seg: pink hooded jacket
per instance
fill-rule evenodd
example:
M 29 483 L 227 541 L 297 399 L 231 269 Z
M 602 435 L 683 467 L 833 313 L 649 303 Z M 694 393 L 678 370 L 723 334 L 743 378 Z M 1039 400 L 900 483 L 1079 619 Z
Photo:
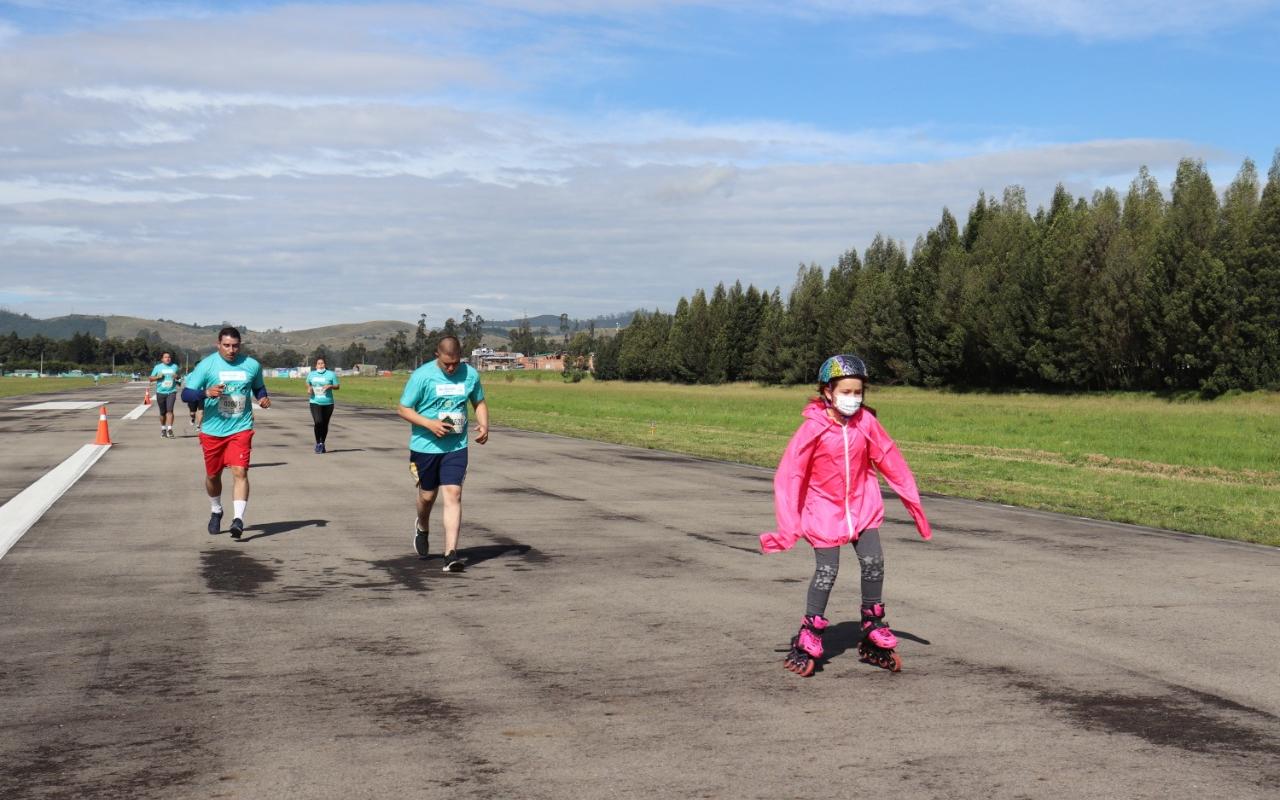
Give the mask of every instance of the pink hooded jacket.
M 788 550 L 802 537 L 815 547 L 836 547 L 855 540 L 862 531 L 882 525 L 884 508 L 876 472 L 877 468 L 905 505 L 923 539 L 931 539 L 931 529 L 920 502 L 914 478 L 898 448 L 873 414 L 861 408 L 844 426 L 830 419 L 822 402 L 814 401 L 803 410 L 805 420 L 791 439 L 774 476 L 775 507 L 778 530 L 760 535 L 761 549 L 766 553 Z

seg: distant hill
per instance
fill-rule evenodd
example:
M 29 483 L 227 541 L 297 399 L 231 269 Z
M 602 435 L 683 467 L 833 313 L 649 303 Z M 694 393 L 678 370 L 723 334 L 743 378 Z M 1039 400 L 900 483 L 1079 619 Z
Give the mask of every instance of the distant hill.
M 627 328 L 637 311 L 627 311 L 614 314 L 600 315 L 589 320 L 573 318 L 569 320 L 571 327 L 576 324 L 579 330 L 585 330 L 590 322 L 595 322 L 597 329 Z M 559 315 L 544 314 L 528 318 L 530 329 L 535 333 L 544 326 L 551 334 L 559 334 Z M 495 321 L 485 320 L 484 330 L 503 334 L 512 329 L 518 328 L 522 321 L 521 319 Z
M 24 339 L 38 335 L 57 340 L 70 339 L 75 333 L 87 333 L 100 338 L 106 338 L 107 324 L 103 318 L 94 316 L 72 315 L 44 320 L 0 309 L 0 335 L 7 335 L 13 333 Z
M 100 338 L 132 339 L 142 331 L 154 332 L 164 341 L 181 348 L 199 351 L 212 351 L 217 331 L 227 323 L 200 325 L 188 324 L 166 319 L 151 319 L 115 315 L 103 317 L 76 315 L 42 319 L 0 310 L 0 336 L 14 332 L 25 339 L 38 334 L 57 340 L 67 339 L 76 333 L 88 333 Z M 342 349 L 354 342 L 362 343 L 371 349 L 382 347 L 387 339 L 402 330 L 412 336 L 415 326 L 402 321 L 380 320 L 371 322 L 340 324 L 293 331 L 273 330 L 257 331 L 238 324 L 246 344 L 259 352 L 277 351 L 290 348 L 306 354 L 322 345 L 331 349 Z
M 354 342 L 362 343 L 371 349 L 381 347 L 387 339 L 402 330 L 411 335 L 415 326 L 405 322 L 386 320 L 342 324 L 290 331 L 278 329 L 259 331 L 231 322 L 221 322 L 202 326 L 185 324 L 170 320 L 151 320 L 135 317 L 111 316 L 106 318 L 108 337 L 132 338 L 144 329 L 156 332 L 163 340 L 180 347 L 201 351 L 213 349 L 218 330 L 228 323 L 240 329 L 246 345 L 258 352 L 278 351 L 289 348 L 305 354 L 322 345 L 330 349 L 342 349 Z
M 261 353 L 290 349 L 306 354 L 322 345 L 332 350 L 344 348 L 356 341 L 371 349 L 379 348 L 392 336 L 402 330 L 411 338 L 417 326 L 407 322 L 387 320 L 339 324 L 299 330 L 285 331 L 279 328 L 259 331 L 231 322 L 196 325 L 165 319 L 151 319 L 118 315 L 103 316 L 75 315 L 41 319 L 0 309 L 0 336 L 13 332 L 24 338 L 40 335 L 57 340 L 69 339 L 75 333 L 88 333 L 96 337 L 130 339 L 139 335 L 140 331 L 153 332 L 166 342 L 178 347 L 203 352 L 212 350 L 217 331 L 226 324 L 236 325 L 241 331 L 246 345 Z M 593 320 L 601 334 L 628 326 L 635 312 L 624 312 L 618 314 L 602 315 L 590 320 L 570 320 L 584 331 Z M 507 331 L 519 326 L 520 320 L 485 321 L 484 328 L 484 345 L 497 346 L 507 343 Z M 530 326 L 535 334 L 544 326 L 552 336 L 559 333 L 559 315 L 544 314 L 528 318 Z

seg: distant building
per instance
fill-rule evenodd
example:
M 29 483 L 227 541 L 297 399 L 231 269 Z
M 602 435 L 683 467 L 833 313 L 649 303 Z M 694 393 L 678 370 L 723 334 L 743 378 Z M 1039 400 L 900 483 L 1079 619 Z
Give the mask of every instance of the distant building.
M 378 366 L 373 364 L 357 364 L 352 367 L 354 373 L 361 376 L 376 377 L 380 374 Z
M 535 369 L 542 370 L 563 371 L 565 365 L 563 353 L 545 353 L 526 357 L 522 356 L 519 360 L 521 367 L 525 369 Z
M 520 353 L 499 352 L 487 347 L 481 347 L 472 351 L 469 361 L 474 368 L 483 371 L 522 369 L 526 368 L 523 362 L 525 357 Z

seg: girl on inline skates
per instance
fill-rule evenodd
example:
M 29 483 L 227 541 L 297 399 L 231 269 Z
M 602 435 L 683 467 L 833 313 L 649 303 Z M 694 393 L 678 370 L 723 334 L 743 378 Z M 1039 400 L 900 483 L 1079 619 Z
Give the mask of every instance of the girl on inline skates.
M 883 475 L 908 510 L 922 539 L 931 539 L 931 528 L 920 503 L 914 477 L 894 442 L 880 424 L 873 409 L 863 404 L 868 381 L 867 369 L 861 358 L 853 355 L 835 355 L 820 365 L 817 394 L 803 410 L 804 421 L 790 440 L 774 478 L 777 531 L 759 536 L 764 554 L 790 549 L 802 537 L 814 548 L 816 567 L 808 592 L 805 615 L 783 666 L 805 678 L 811 675 L 823 653 L 822 634 L 829 624 L 824 614 L 839 568 L 840 547 L 852 542 L 861 567 L 862 623 L 861 660 L 897 672 L 901 665 L 896 638 L 884 620 L 883 596 L 884 558 L 878 529 L 884 518 L 884 508 L 876 471 Z

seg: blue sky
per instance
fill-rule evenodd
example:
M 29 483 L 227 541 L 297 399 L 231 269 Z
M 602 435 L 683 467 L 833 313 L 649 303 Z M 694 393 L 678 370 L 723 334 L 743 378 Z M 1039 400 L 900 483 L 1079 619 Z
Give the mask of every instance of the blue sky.
M 909 245 L 949 207 L 962 218 L 978 193 L 1022 184 L 1032 205 L 1047 202 L 1055 182 L 1084 195 L 1109 184 L 1123 189 L 1143 164 L 1166 183 L 1180 157 L 1204 158 L 1222 189 L 1249 156 L 1264 174 L 1280 141 L 1276 116 L 1280 2 L 941 0 L 738 0 L 476 0 L 464 3 L 231 3 L 32 0 L 0 5 L 0 306 L 32 314 L 111 313 L 292 328 L 377 318 L 441 320 L 469 306 L 490 319 L 544 312 L 586 316 L 641 306 L 671 308 L 678 297 L 725 280 L 788 288 L 799 263 L 825 264 L 883 232 Z

